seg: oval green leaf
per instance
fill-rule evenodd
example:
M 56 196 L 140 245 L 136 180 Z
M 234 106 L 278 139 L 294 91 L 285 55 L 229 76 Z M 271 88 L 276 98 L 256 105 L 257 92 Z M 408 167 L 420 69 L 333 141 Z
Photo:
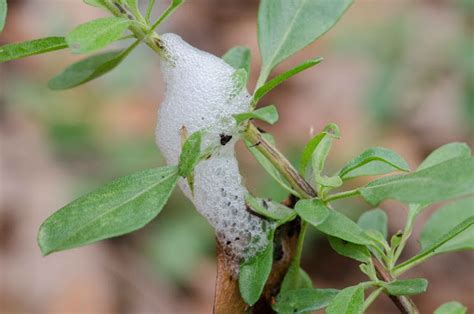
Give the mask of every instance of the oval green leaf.
M 198 162 L 200 158 L 201 147 L 202 137 L 202 132 L 198 131 L 193 133 L 186 141 L 183 146 L 179 159 L 178 172 L 180 176 L 186 177 L 190 175 Z
M 0 0 L 0 32 L 2 32 L 3 31 L 6 20 L 7 14 L 7 4 L 6 0 Z
M 333 26 L 353 1 L 351 0 L 296 0 L 292 1 L 284 0 L 261 0 L 258 16 L 258 38 L 260 51 L 262 58 L 262 71 L 261 76 L 266 78 L 272 69 L 282 61 L 311 43 L 321 36 Z
M 398 170 L 405 171 L 410 171 L 409 167 L 406 161 L 395 152 L 389 149 L 378 147 L 374 147 L 368 149 L 361 154 L 350 161 L 340 170 L 339 175 L 341 179 L 346 180 L 361 176 L 367 176 L 384 174 Z
M 388 219 L 386 213 L 382 210 L 377 208 L 365 212 L 360 216 L 357 223 L 362 229 L 367 230 L 373 230 L 378 231 L 386 240 L 388 233 Z
M 66 41 L 68 45 L 73 53 L 88 53 L 105 47 L 111 43 L 119 39 L 127 28 L 130 26 L 131 22 L 129 19 L 120 17 L 108 17 L 104 18 L 100 18 L 78 26 L 66 36 Z
M 344 289 L 337 294 L 326 309 L 326 314 L 363 314 L 364 298 L 364 290 L 362 286 L 353 286 Z
M 376 180 L 361 188 L 359 190 L 364 199 L 372 205 L 376 205 L 386 199 L 395 199 L 407 203 L 415 203 L 428 204 L 457 197 L 474 194 L 474 157 L 459 157 L 438 164 L 434 166 L 405 175 L 401 175 L 386 177 Z
M 464 314 L 467 312 L 467 308 L 463 305 L 460 303 L 456 301 L 452 301 L 443 304 L 435 310 L 434 314 Z
M 343 240 L 339 238 L 328 236 L 330 245 L 337 253 L 341 255 L 364 263 L 370 261 L 370 254 L 366 246 L 356 244 Z
M 248 75 L 250 72 L 251 54 L 250 49 L 245 47 L 238 46 L 232 48 L 225 53 L 222 57 L 224 61 L 235 69 L 245 69 Z
M 400 296 L 405 295 L 413 295 L 423 293 L 426 291 L 428 284 L 428 280 L 421 278 L 415 278 L 417 279 L 398 280 L 382 285 L 390 295 Z
M 41 225 L 38 235 L 38 242 L 43 255 L 47 255 L 53 252 L 69 249 L 131 232 L 142 227 L 158 215 L 170 196 L 178 180 L 177 167 L 171 166 L 142 171 L 116 180 L 93 192 L 79 198 L 59 210 L 52 215 Z
M 333 289 L 319 289 L 308 288 L 302 289 L 290 290 L 279 294 L 273 307 L 274 310 L 279 313 L 307 313 L 321 309 L 327 306 L 339 292 L 339 290 Z
M 125 49 L 122 51 L 118 51 L 108 52 L 91 56 L 69 66 L 62 72 L 53 78 L 48 83 L 48 87 L 53 90 L 58 90 L 69 89 L 85 83 L 103 75 L 112 70 L 121 63 L 127 54 Z
M 8 44 L 0 47 L 0 62 L 4 62 L 12 60 L 49 52 L 53 51 L 67 48 L 67 45 L 65 41 L 64 37 L 48 37 L 44 38 L 38 39 L 18 43 Z
M 417 169 L 417 171 L 425 169 L 441 163 L 448 160 L 455 158 L 462 157 L 467 157 L 471 156 L 471 149 L 467 144 L 463 143 L 450 143 L 440 147 L 432 152 L 420 165 Z
M 234 117 L 237 123 L 241 123 L 243 121 L 250 119 L 258 119 L 270 124 L 273 124 L 277 122 L 279 118 L 278 112 L 275 106 L 273 105 L 269 105 L 252 111 L 239 114 L 235 114 Z
M 463 221 L 471 217 L 474 217 L 474 198 L 468 198 L 459 200 L 439 208 L 428 220 L 423 227 L 420 237 L 420 243 L 423 251 L 435 243 L 440 238 Z M 474 249 L 474 226 L 467 229 L 442 245 L 436 251 L 437 254 L 453 251 Z
M 247 304 L 252 306 L 257 302 L 261 295 L 266 282 L 271 272 L 273 260 L 273 231 L 268 245 L 265 249 L 241 264 L 239 276 L 239 289 L 243 299 Z

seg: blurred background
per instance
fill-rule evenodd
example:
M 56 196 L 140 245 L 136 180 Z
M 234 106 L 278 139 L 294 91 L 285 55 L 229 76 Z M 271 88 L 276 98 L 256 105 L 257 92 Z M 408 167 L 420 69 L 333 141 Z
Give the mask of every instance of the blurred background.
M 213 231 L 177 190 L 158 218 L 138 232 L 43 258 L 36 244 L 36 233 L 42 221 L 72 199 L 113 179 L 139 170 L 164 164 L 153 138 L 157 109 L 164 92 L 156 55 L 144 46 L 134 51 L 133 55 L 114 71 L 99 79 L 70 91 L 56 92 L 48 90 L 47 81 L 67 65 L 81 58 L 64 51 L 29 58 L 0 65 L 0 313 L 212 313 L 215 270 Z M 275 135 L 278 147 L 296 163 L 304 143 L 330 121 L 340 126 L 343 138 L 333 145 L 328 166 L 333 171 L 370 146 L 386 146 L 403 155 L 413 168 L 434 148 L 451 141 L 463 141 L 474 147 L 474 8 L 472 0 L 358 0 L 334 28 L 315 43 L 279 67 L 275 74 L 314 56 L 325 57 L 323 63 L 292 78 L 265 98 L 261 105 L 272 103 L 278 107 L 282 119 L 274 126 L 260 125 Z M 187 2 L 159 29 L 160 33 L 175 32 L 196 47 L 220 56 L 233 46 L 244 45 L 252 48 L 253 58 L 249 90 L 254 86 L 260 65 L 256 33 L 257 0 L 193 0 Z M 76 0 L 8 0 L 9 12 L 5 29 L 0 36 L 0 44 L 53 35 L 63 35 L 78 24 L 105 14 Z M 445 301 L 458 300 L 474 310 L 473 252 L 464 252 L 439 256 L 406 274 L 412 277 L 426 277 L 430 282 L 428 293 L 413 298 L 423 313 L 430 313 Z M 355 262 L 334 253 L 321 235 L 313 231 L 307 241 L 302 263 L 318 287 L 342 288 L 363 279 Z M 239 144 L 238 154 L 245 181 L 254 194 L 280 200 L 287 196 L 250 156 L 243 146 Z M 397 202 L 384 202 L 381 207 L 388 212 L 391 234 L 404 226 L 406 208 Z M 360 200 L 341 203 L 340 208 L 354 219 L 370 207 Z M 387 297 L 383 296 L 370 308 L 370 313 L 399 313 Z M 420 227 L 435 208 L 429 208 L 420 218 L 405 257 L 419 249 L 416 239 Z M 155 17 L 168 2 L 158 0 Z M 347 188 L 366 183 L 360 180 L 349 184 Z

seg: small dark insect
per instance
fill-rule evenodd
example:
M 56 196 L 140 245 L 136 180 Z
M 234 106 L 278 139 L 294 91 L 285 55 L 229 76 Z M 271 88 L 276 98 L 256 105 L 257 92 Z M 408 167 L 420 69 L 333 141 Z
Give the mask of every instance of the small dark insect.
M 236 241 L 240 240 L 240 237 L 236 237 L 235 239 Z
M 119 3 L 115 2 L 114 1 L 114 5 L 119 9 L 120 13 L 125 14 L 127 13 L 125 10 Z
M 231 244 L 231 241 L 227 241 L 226 243 L 227 245 Z
M 232 135 L 227 135 L 223 133 L 222 133 L 218 136 L 220 136 L 220 144 L 223 146 L 227 144 L 232 138 Z
M 268 209 L 268 203 L 264 200 L 262 200 L 262 206 L 266 209 Z
M 133 20 L 134 18 L 131 14 L 127 14 L 128 19 Z
M 261 132 L 262 133 L 267 133 L 265 130 L 259 127 L 257 127 L 257 130 Z
M 154 41 L 155 45 L 159 48 L 163 50 L 164 48 L 163 42 L 158 38 L 156 38 L 152 41 Z
M 255 147 L 261 144 L 261 141 L 259 141 L 255 144 L 250 146 L 251 147 Z

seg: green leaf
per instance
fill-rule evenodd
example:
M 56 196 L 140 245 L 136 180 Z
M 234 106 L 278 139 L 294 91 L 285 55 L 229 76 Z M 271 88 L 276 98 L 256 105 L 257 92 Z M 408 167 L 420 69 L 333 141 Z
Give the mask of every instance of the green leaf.
M 316 148 L 320 143 L 323 138 L 329 135 L 335 138 L 340 138 L 339 127 L 335 124 L 329 124 L 324 128 L 322 132 L 313 137 L 305 146 L 301 155 L 300 162 L 300 174 L 305 175 L 307 167 L 312 157 L 313 153 Z
M 263 85 L 257 89 L 253 97 L 253 104 L 255 104 L 264 96 L 273 89 L 291 77 L 302 71 L 320 63 L 322 60 L 322 58 L 317 58 L 308 60 L 295 67 L 290 70 L 283 73 L 277 76 Z
M 374 230 L 379 232 L 382 234 L 383 238 L 387 238 L 388 232 L 387 222 L 388 220 L 386 213 L 382 210 L 378 208 L 364 212 L 358 219 L 358 224 L 362 229 L 367 230 Z
M 274 310 L 278 313 L 305 313 L 315 311 L 326 307 L 337 294 L 340 290 L 332 289 L 319 289 L 307 288 L 305 289 L 290 290 L 279 294 L 273 307 Z
M 233 88 L 230 94 L 230 99 L 231 99 L 235 97 L 245 88 L 248 78 L 248 76 L 247 72 L 243 69 L 237 69 L 232 75 L 233 84 Z
M 453 203 L 444 206 L 440 208 L 431 216 L 423 227 L 420 237 L 420 242 L 422 250 L 426 249 L 438 241 L 437 240 L 468 218 L 474 217 L 474 198 L 469 198 L 458 200 Z M 442 245 L 436 250 L 436 254 L 459 250 L 474 249 L 474 226 L 467 229 Z
M 273 124 L 277 122 L 279 118 L 278 112 L 275 106 L 273 105 L 268 105 L 270 106 L 263 107 L 252 111 L 239 114 L 235 114 L 234 117 L 238 125 L 240 122 L 250 119 L 257 119 L 261 120 L 270 124 Z
M 331 28 L 350 5 L 353 0 L 321 0 L 317 1 L 307 0 L 296 0 L 292 1 L 284 0 L 261 0 L 258 16 L 258 38 L 260 51 L 262 58 L 262 69 L 261 77 L 266 78 L 272 69 L 282 61 L 313 42 Z
M 67 48 L 67 45 L 65 41 L 64 37 L 47 37 L 45 38 L 37 39 L 18 43 L 8 44 L 0 47 L 0 62 L 4 62 L 12 60 L 53 51 Z
M 198 131 L 193 133 L 186 141 L 183 145 L 179 160 L 178 170 L 178 174 L 183 177 L 189 176 L 198 162 L 200 158 L 201 145 L 202 139 L 202 132 Z
M 88 53 L 105 47 L 111 43 L 119 39 L 127 28 L 130 26 L 131 22 L 129 19 L 120 17 L 107 17 L 105 18 L 100 18 L 78 26 L 66 36 L 66 41 L 73 53 Z
M 89 5 L 92 6 L 105 9 L 106 11 L 107 9 L 107 7 L 103 0 L 83 0 L 84 3 Z
M 295 211 L 279 203 L 273 202 L 272 201 L 254 197 L 248 193 L 245 198 L 245 202 L 248 207 L 253 211 L 263 216 L 279 222 L 280 225 L 291 220 L 295 218 L 297 214 Z
M 320 200 L 316 199 L 310 199 L 312 200 L 305 199 L 301 199 L 303 200 L 298 201 L 295 206 L 295 210 L 301 218 L 309 223 L 314 226 L 317 227 L 327 219 L 329 215 L 329 210 Z
M 308 288 L 312 288 L 313 284 L 311 279 L 309 276 L 299 265 L 300 260 L 293 260 L 282 282 L 280 289 L 280 294 L 287 291 L 291 290 Z
M 443 304 L 435 310 L 434 314 L 464 314 L 467 312 L 467 308 L 463 305 L 460 303 L 456 301 L 452 301 Z
M 0 0 L 0 33 L 3 31 L 7 15 L 7 4 L 6 0 Z
M 460 223 L 450 230 L 450 231 L 439 238 L 432 244 L 428 247 L 423 250 L 415 256 L 404 262 L 398 265 L 394 268 L 395 274 L 399 275 L 405 271 L 421 263 L 427 259 L 437 254 L 442 253 L 437 251 L 441 247 L 446 243 L 452 239 L 453 239 L 470 228 L 474 225 L 474 216 L 471 216 Z
M 266 282 L 270 274 L 273 261 L 273 230 L 268 245 L 265 249 L 241 264 L 239 276 L 239 287 L 242 298 L 247 304 L 252 306 L 257 302 L 261 295 Z
M 415 278 L 417 279 L 400 280 L 396 280 L 389 283 L 383 284 L 383 286 L 387 291 L 391 295 L 399 296 L 406 295 L 413 295 L 423 293 L 426 291 L 428 284 L 428 280 L 421 278 Z
M 331 177 L 323 176 L 322 174 L 327 157 L 331 148 L 333 139 L 338 139 L 340 136 L 340 134 L 338 126 L 334 124 L 330 124 L 325 127 L 323 131 L 324 135 L 314 148 L 311 158 L 312 158 L 312 170 L 315 178 L 315 182 L 321 186 L 332 187 L 338 187 L 342 185 L 342 180 L 337 176 Z
M 474 158 L 470 157 L 459 157 L 443 162 L 436 165 L 410 174 L 385 177 L 372 182 L 366 186 L 359 189 L 360 193 L 370 204 L 375 205 L 386 199 L 395 199 L 407 203 L 431 203 L 474 193 Z
M 38 235 L 38 242 L 44 256 L 51 253 L 84 245 L 104 239 L 128 233 L 138 229 L 142 227 L 158 215 L 168 199 L 175 186 L 178 179 L 177 168 L 173 166 L 145 170 L 116 180 L 93 192 L 79 198 L 59 210 L 52 215 L 41 225 Z
M 346 180 L 361 176 L 367 176 L 383 174 L 398 170 L 405 171 L 410 171 L 409 167 L 405 160 L 392 150 L 380 147 L 374 147 L 368 149 L 358 156 L 349 162 L 340 170 L 339 175 L 341 179 Z
M 353 243 L 365 245 L 371 244 L 371 240 L 366 235 L 364 231 L 353 221 L 344 215 L 334 210 L 329 208 L 320 200 L 316 199 L 310 200 L 301 200 L 296 204 L 295 209 L 302 219 L 313 225 L 319 230 L 324 233 Z
M 284 188 L 289 192 L 294 195 L 298 195 L 298 193 L 291 188 L 287 181 L 280 173 L 272 164 L 254 145 L 255 144 L 248 142 L 250 141 L 245 141 L 246 146 L 254 157 L 267 172 L 270 176 L 274 179 Z M 274 140 L 270 133 L 265 133 L 261 135 L 269 142 L 274 145 Z
M 326 314 L 363 314 L 364 298 L 364 290 L 362 286 L 353 286 L 344 289 L 337 294 L 326 309 Z
M 245 69 L 248 75 L 250 72 L 251 54 L 250 49 L 245 47 L 238 46 L 232 48 L 225 53 L 222 58 L 224 61 L 235 69 Z
M 57 90 L 69 89 L 87 82 L 103 75 L 112 70 L 122 62 L 128 54 L 127 50 L 108 52 L 91 56 L 69 66 L 62 72 L 50 80 L 48 84 L 50 89 Z
M 328 238 L 331 246 L 337 253 L 343 256 L 351 258 L 364 263 L 370 261 L 370 254 L 367 247 L 342 240 L 338 238 L 329 236 Z
M 135 17 L 140 18 L 141 16 L 141 14 L 138 3 L 138 0 L 124 0 L 124 1 L 126 5 L 130 11 Z
M 417 171 L 425 169 L 439 164 L 443 162 L 454 158 L 463 157 L 471 157 L 471 149 L 467 144 L 463 143 L 450 143 L 440 147 L 432 152 L 420 165 L 417 170 Z

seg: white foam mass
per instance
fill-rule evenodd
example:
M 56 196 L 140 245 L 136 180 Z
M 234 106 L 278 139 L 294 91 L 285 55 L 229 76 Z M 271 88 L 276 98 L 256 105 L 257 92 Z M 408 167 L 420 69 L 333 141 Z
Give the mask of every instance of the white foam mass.
M 179 184 L 185 195 L 192 201 L 196 208 L 210 223 L 215 229 L 218 240 L 229 249 L 237 260 L 251 256 L 267 245 L 266 230 L 269 226 L 267 222 L 247 212 L 244 197 L 248 193 L 243 185 L 234 150 L 235 143 L 238 137 L 238 130 L 232 114 L 249 111 L 250 97 L 245 88 L 236 95 L 232 75 L 235 70 L 221 59 L 206 52 L 196 49 L 174 34 L 163 34 L 161 38 L 167 58 L 162 58 L 161 67 L 166 86 L 165 98 L 159 109 L 156 133 L 156 141 L 168 164 L 177 164 L 181 150 L 180 129 L 184 126 L 190 134 L 200 130 L 205 130 L 201 149 L 203 150 L 210 146 L 217 147 L 210 158 L 199 163 L 194 170 L 194 195 L 190 190 L 187 181 L 181 178 Z M 232 136 L 229 142 L 221 141 Z

